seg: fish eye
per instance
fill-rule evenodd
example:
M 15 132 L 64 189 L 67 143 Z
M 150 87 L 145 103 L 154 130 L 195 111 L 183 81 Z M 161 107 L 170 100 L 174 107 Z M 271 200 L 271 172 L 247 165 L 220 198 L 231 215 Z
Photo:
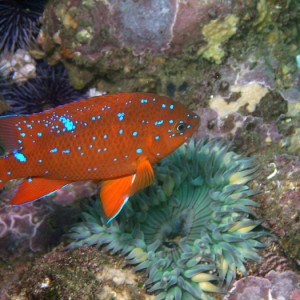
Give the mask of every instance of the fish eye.
M 175 128 L 177 132 L 183 132 L 186 127 L 186 124 L 182 122 L 181 122 L 177 124 Z

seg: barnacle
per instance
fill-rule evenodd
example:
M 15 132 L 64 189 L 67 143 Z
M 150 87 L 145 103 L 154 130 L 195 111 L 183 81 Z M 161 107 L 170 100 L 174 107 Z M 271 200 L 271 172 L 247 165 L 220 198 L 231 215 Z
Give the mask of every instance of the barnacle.
M 120 252 L 130 264 L 134 265 L 134 271 L 145 270 L 148 276 L 146 283 L 148 291 L 156 294 L 156 299 L 213 299 L 208 293 L 213 292 L 222 293 L 236 276 L 237 270 L 246 276 L 245 261 L 250 260 L 259 260 L 257 249 L 264 246 L 258 239 L 267 233 L 258 227 L 260 222 L 252 208 L 259 206 L 250 197 L 257 193 L 246 185 L 255 175 L 257 168 L 252 158 L 245 158 L 232 151 L 220 141 L 201 141 L 197 143 L 191 141 L 163 160 L 156 168 L 156 181 L 152 186 L 133 196 L 118 218 L 107 225 L 98 203 L 83 214 L 84 221 L 73 227 L 69 235 L 74 241 L 67 247 L 71 249 L 84 245 L 96 245 L 114 253 Z

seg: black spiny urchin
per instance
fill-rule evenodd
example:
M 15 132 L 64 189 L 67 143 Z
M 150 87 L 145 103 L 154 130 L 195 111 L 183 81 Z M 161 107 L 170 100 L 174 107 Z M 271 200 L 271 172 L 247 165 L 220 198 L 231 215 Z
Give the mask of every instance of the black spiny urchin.
M 46 61 L 42 60 L 37 62 L 36 69 L 36 77 L 29 79 L 24 83 L 20 84 L 6 84 L 0 92 L 3 98 L 10 106 L 11 112 L 18 114 L 29 114 L 38 112 L 77 100 L 85 98 L 85 90 L 77 90 L 70 85 L 67 71 L 62 63 L 59 63 L 55 65 L 49 65 Z
M 40 18 L 42 15 L 47 0 L 0 0 L 0 53 L 5 52 L 14 52 L 19 48 L 23 49 L 28 47 L 30 43 L 36 38 L 39 32 L 40 26 Z

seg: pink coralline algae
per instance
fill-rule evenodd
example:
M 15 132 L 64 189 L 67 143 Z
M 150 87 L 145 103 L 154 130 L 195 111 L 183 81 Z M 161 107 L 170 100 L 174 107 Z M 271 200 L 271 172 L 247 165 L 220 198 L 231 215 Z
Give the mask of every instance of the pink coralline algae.
M 184 47 L 191 44 L 202 35 L 199 25 L 203 26 L 211 20 L 242 9 L 245 5 L 240 1 L 202 1 L 194 0 L 182 1 L 170 0 L 136 1 L 132 0 L 126 1 L 92 1 L 84 3 L 80 1 L 54 1 L 48 8 L 46 14 L 56 18 L 52 18 L 51 22 L 47 23 L 44 32 L 51 34 L 59 33 L 59 37 L 55 39 L 66 48 L 84 53 L 95 59 L 103 52 L 115 48 L 131 48 L 135 54 L 140 54 L 148 50 L 155 53 L 167 50 L 178 52 Z M 72 29 L 75 34 L 70 41 L 69 36 Z
M 0 200 L 0 257 L 5 257 L 8 255 L 18 255 L 28 250 L 33 251 L 44 251 L 49 247 L 57 245 L 60 241 L 61 236 L 65 233 L 65 227 L 76 222 L 80 213 L 79 202 L 74 203 L 76 199 L 92 196 L 97 190 L 94 182 L 79 182 L 70 185 L 56 193 L 54 196 L 31 203 L 19 206 L 12 206 L 8 205 L 9 200 L 14 192 L 15 188 L 2 192 Z
M 65 206 L 73 204 L 76 199 L 80 199 L 94 195 L 98 190 L 98 184 L 92 181 L 83 181 L 79 182 L 71 183 L 64 188 L 57 191 L 54 195 L 52 199 L 53 203 L 60 205 Z
M 291 271 L 287 271 L 282 273 L 271 271 L 264 278 L 252 276 L 246 277 L 248 278 L 243 278 L 235 283 L 233 288 L 230 292 L 223 300 L 246 300 L 259 299 L 263 300 L 274 299 L 282 299 L 299 300 L 298 296 L 300 295 L 299 282 L 300 276 L 295 273 Z
M 0 255 L 22 253 L 22 251 L 29 249 L 33 251 L 44 250 L 45 248 L 45 239 L 49 239 L 48 230 L 45 231 L 46 221 L 54 210 L 53 205 L 51 208 L 51 204 L 47 203 L 47 205 L 39 203 L 35 203 L 16 207 L 1 205 L 0 212 Z

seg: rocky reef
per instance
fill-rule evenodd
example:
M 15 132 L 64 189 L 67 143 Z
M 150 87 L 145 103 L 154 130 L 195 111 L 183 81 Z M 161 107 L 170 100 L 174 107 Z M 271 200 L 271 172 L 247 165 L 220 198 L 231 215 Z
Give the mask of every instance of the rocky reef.
M 139 275 L 136 275 L 127 268 L 123 269 L 124 261 L 119 258 L 109 256 L 95 248 L 82 248 L 72 252 L 66 252 L 61 247 L 54 250 L 46 255 L 39 257 L 34 261 L 30 258 L 25 258 L 29 261 L 20 260 L 14 263 L 13 267 L 9 264 L 1 264 L 2 271 L 0 277 L 1 281 L 0 286 L 0 298 L 4 300 L 15 299 L 97 299 L 101 300 L 114 299 L 124 299 L 149 300 L 154 298 L 146 294 L 142 287 L 143 278 Z
M 262 225 L 268 228 L 271 235 L 262 239 L 268 247 L 259 251 L 263 261 L 242 263 L 250 276 L 245 278 L 240 271 L 228 281 L 234 284 L 225 299 L 242 299 L 249 290 L 265 300 L 270 295 L 295 300 L 299 298 L 298 276 L 300 263 L 299 241 L 300 217 L 299 191 L 300 161 L 300 57 L 300 6 L 297 0 L 216 1 L 178 0 L 150 1 L 88 0 L 84 1 L 50 0 L 45 6 L 45 1 L 36 1 L 33 7 L 27 0 L 17 9 L 20 1 L 2 1 L 0 8 L 0 15 L 5 22 L 0 24 L 0 32 L 6 32 L 0 39 L 0 110 L 6 114 L 12 103 L 8 97 L 20 105 L 16 107 L 17 112 L 27 113 L 44 109 L 85 96 L 88 88 L 102 92 L 137 91 L 153 92 L 171 97 L 191 108 L 201 116 L 201 125 L 194 138 L 220 139 L 231 146 L 232 151 L 248 160 L 251 155 L 259 167 L 248 186 L 250 190 L 259 191 L 249 209 L 256 214 L 249 213 L 250 221 L 263 220 Z M 72 251 L 63 251 L 59 248 L 38 258 L 36 253 L 26 262 L 21 262 L 15 257 L 27 251 L 46 250 L 59 243 L 67 225 L 79 221 L 78 198 L 88 198 L 95 193 L 96 187 L 80 183 L 58 193 L 54 199 L 14 209 L 7 207 L 10 191 L 1 193 L 0 222 L 0 252 L 2 257 L 0 278 L 2 294 L 9 299 L 14 298 L 31 299 L 35 298 L 66 299 L 68 293 L 78 299 L 84 293 L 115 299 L 152 299 L 144 290 L 160 293 L 162 298 L 171 286 L 178 267 L 169 271 L 159 285 L 155 280 L 162 277 L 161 271 L 150 273 L 149 258 L 158 259 L 153 253 L 162 247 L 176 253 L 179 243 L 177 238 L 165 239 L 160 246 L 146 249 L 150 229 L 142 228 L 129 234 L 145 233 L 135 236 L 135 242 L 127 244 L 126 235 L 122 241 L 127 257 L 134 248 L 141 248 L 130 254 L 133 270 L 142 269 L 154 280 L 150 282 L 140 273 L 137 281 L 114 283 L 112 277 L 105 277 L 111 270 L 124 277 L 136 276 L 123 265 L 131 260 L 108 255 L 93 248 L 82 248 Z M 66 91 L 67 97 L 58 102 L 32 91 L 33 83 L 41 81 L 41 72 L 37 72 L 41 60 L 52 70 L 58 68 L 58 72 L 43 73 L 50 84 L 58 84 L 57 77 L 64 73 L 61 91 Z M 220 297 L 210 291 L 221 287 L 220 268 L 214 265 L 219 254 L 216 248 L 212 259 L 212 249 L 208 247 L 209 256 L 204 255 L 198 260 L 215 267 L 209 274 L 197 276 L 197 286 L 202 285 L 202 297 Z M 18 14 L 24 22 L 24 30 L 8 32 L 9 20 L 6 8 Z M 111 233 L 102 247 L 118 253 L 119 233 L 124 231 L 123 227 Z M 140 213 L 138 219 L 146 222 L 151 199 L 149 195 L 137 207 Z M 161 188 L 172 193 L 175 187 L 166 174 L 159 183 L 166 182 Z M 130 205 L 118 222 L 127 217 L 132 220 L 134 206 Z M 178 199 L 171 198 L 170 216 L 174 212 Z M 96 263 L 87 271 L 85 258 Z M 82 220 L 96 220 L 98 213 L 89 219 L 89 211 Z M 182 224 L 174 221 L 171 225 L 183 230 Z M 78 240 L 90 237 L 90 228 Z M 107 267 L 97 270 L 105 260 L 110 262 Z M 6 265 L 7 257 L 12 257 L 10 269 Z M 179 289 L 173 289 L 170 295 L 180 295 Z M 73 279 L 67 272 L 77 274 Z M 258 229 L 253 228 L 247 234 L 251 234 Z M 172 237 L 167 225 L 165 231 Z M 24 87 L 29 96 L 25 98 Z M 83 280 L 87 285 L 77 284 Z M 32 93 L 38 97 L 29 98 Z M 62 208 L 59 203 L 68 204 Z M 91 237 L 90 244 L 96 243 Z M 147 287 L 141 288 L 145 281 Z
M 251 276 L 244 278 L 240 280 L 235 283 L 233 288 L 230 292 L 223 300 L 254 299 L 270 299 L 271 296 L 274 299 L 286 299 L 295 300 L 299 299 L 300 295 L 300 290 L 298 285 L 300 278 L 300 276 L 292 272 L 287 272 L 279 273 L 272 271 L 263 278 Z
M 43 200 L 20 206 L 12 206 L 8 204 L 16 190 L 16 186 L 11 185 L 7 190 L 1 193 L 0 214 L 0 259 L 5 261 L 10 257 L 16 257 L 28 252 L 36 252 L 45 251 L 59 244 L 62 235 L 66 232 L 67 228 L 78 220 L 81 210 L 80 206 L 85 204 L 84 197 L 86 199 L 95 193 L 97 185 L 91 182 L 77 182 L 59 191 L 53 196 Z M 75 200 L 81 198 L 81 203 Z

